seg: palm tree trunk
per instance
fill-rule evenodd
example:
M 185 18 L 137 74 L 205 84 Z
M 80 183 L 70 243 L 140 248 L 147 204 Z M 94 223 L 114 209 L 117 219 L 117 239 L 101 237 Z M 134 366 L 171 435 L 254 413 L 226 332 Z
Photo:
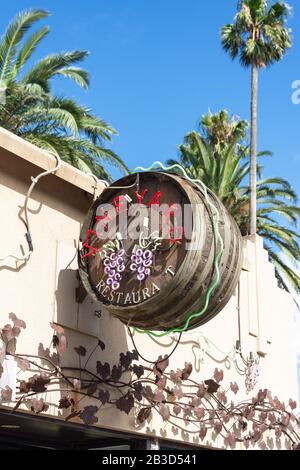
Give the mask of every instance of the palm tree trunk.
M 257 165 L 256 161 L 257 149 L 257 105 L 258 83 L 258 69 L 256 65 L 252 65 L 251 72 L 251 131 L 250 154 L 250 234 L 256 234 L 256 195 Z

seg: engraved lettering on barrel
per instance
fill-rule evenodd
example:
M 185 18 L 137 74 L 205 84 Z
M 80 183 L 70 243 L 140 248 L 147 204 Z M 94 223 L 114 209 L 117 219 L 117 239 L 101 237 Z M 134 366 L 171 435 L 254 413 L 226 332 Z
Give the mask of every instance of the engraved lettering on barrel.
M 156 293 L 160 291 L 160 289 L 153 281 L 152 284 L 152 295 L 153 297 Z
M 98 284 L 97 283 L 96 288 L 101 294 L 101 289 L 105 286 L 105 282 L 104 280 L 100 280 Z
M 116 292 L 117 298 L 117 303 L 120 303 L 121 299 L 123 296 L 124 295 L 123 292 L 118 292 L 117 294 Z
M 143 300 L 146 300 L 147 298 L 151 298 L 151 294 L 149 292 L 149 288 L 143 288 L 142 292 L 143 296 Z
M 175 276 L 175 272 L 173 270 L 173 266 L 171 265 L 166 268 L 168 269 L 166 269 L 164 274 L 169 274 L 167 273 L 171 274 L 172 278 L 173 277 Z
M 141 302 L 140 293 L 140 291 L 136 291 L 138 292 L 132 292 L 132 302 L 135 304 L 137 304 Z M 138 298 L 136 300 L 136 296 L 137 294 Z
M 107 286 L 103 289 L 102 294 L 102 295 L 105 299 L 106 297 L 106 293 L 109 292 L 110 288 L 109 290 L 109 286 Z

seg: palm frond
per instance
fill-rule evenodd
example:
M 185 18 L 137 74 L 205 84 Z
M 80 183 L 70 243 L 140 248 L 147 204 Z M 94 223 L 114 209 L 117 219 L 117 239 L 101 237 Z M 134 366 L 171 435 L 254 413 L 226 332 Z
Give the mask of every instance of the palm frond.
M 49 92 L 49 80 L 56 75 L 60 74 L 61 70 L 66 70 L 66 68 L 72 66 L 87 57 L 88 53 L 87 51 L 74 50 L 74 51 L 67 52 L 54 54 L 49 55 L 42 59 L 32 68 L 27 72 L 22 81 L 22 82 L 26 84 L 31 83 L 35 83 L 39 84 L 43 87 L 46 92 Z M 81 73 L 81 80 L 85 79 Z M 79 76 L 77 72 L 76 77 L 77 81 Z
M 252 66 L 261 67 L 267 67 L 281 60 L 285 53 L 291 46 L 291 35 L 289 29 L 286 28 L 285 23 L 288 13 L 289 8 L 286 4 L 278 2 L 274 4 L 269 8 L 268 2 L 264 0 L 242 0 L 238 7 L 238 11 L 232 24 L 226 24 L 221 31 L 221 41 L 223 49 L 228 53 L 233 60 L 239 57 L 240 63 L 246 67 Z
M 20 13 L 12 20 L 0 42 L 0 72 L 1 70 L 0 78 L 4 81 L 7 73 L 14 64 L 14 60 L 17 52 L 17 49 L 25 34 L 32 25 L 39 20 L 48 16 L 48 12 L 40 9 L 30 9 Z
M 86 90 L 89 86 L 89 73 L 77 65 L 88 55 L 86 51 L 77 50 L 52 54 L 41 59 L 23 75 L 23 71 L 33 54 L 50 30 L 47 26 L 41 28 L 34 32 L 26 38 L 25 34 L 39 20 L 46 17 L 48 13 L 43 10 L 32 9 L 19 14 L 9 25 L 0 42 L 0 77 L 5 78 L 6 90 L 6 100 L 5 105 L 0 107 L 0 126 L 5 128 L 24 138 L 43 149 L 60 156 L 67 162 L 85 171 L 89 171 L 102 178 L 111 179 L 104 165 L 115 166 L 120 172 L 128 172 L 128 168 L 119 156 L 105 146 L 117 132 L 111 125 L 94 115 L 91 110 L 66 97 L 59 97 L 50 91 L 54 77 L 62 77 L 69 78 Z
M 179 161 L 192 178 L 201 178 L 208 188 L 216 193 L 235 219 L 243 235 L 249 235 L 250 191 L 249 184 L 244 183 L 250 172 L 249 160 L 244 162 L 245 155 L 249 156 L 248 147 L 238 141 L 230 146 L 224 137 L 220 145 L 220 136 L 226 136 L 230 131 L 230 127 L 224 127 L 224 117 L 226 113 L 219 112 L 215 115 L 208 115 L 203 117 L 200 129 L 201 134 L 194 131 L 188 133 L 184 140 L 184 144 L 179 146 Z M 296 226 L 300 215 L 300 208 L 297 204 L 297 194 L 286 179 L 279 177 L 269 177 L 261 179 L 257 182 L 257 223 L 258 233 L 267 242 L 266 246 L 270 247 L 270 259 L 275 264 L 275 272 L 281 287 L 287 287 L 284 276 L 288 275 L 295 286 L 299 280 L 297 274 L 280 260 L 280 252 L 285 253 L 294 262 L 300 259 L 299 232 L 288 225 L 283 225 L 280 220 Z M 178 160 L 170 159 L 167 164 L 173 165 Z M 268 155 L 272 152 L 263 151 L 260 156 Z
M 289 292 L 291 292 L 291 290 L 288 284 L 288 282 L 297 294 L 300 290 L 300 279 L 297 273 L 291 267 L 287 265 L 277 253 L 268 245 L 267 248 L 269 254 L 270 260 L 275 266 L 277 272 L 276 273 L 277 277 L 283 288 Z
M 90 80 L 89 73 L 83 69 L 76 67 L 65 67 L 60 69 L 55 73 L 71 79 L 76 83 L 82 88 L 84 89 L 88 89 L 90 82 Z
M 38 31 L 31 35 L 24 45 L 23 45 L 16 58 L 15 64 L 12 68 L 11 75 L 10 73 L 10 78 L 16 78 L 17 74 L 21 71 L 22 67 L 26 64 L 29 59 L 40 43 L 45 37 L 49 33 L 50 29 L 48 26 L 44 26 L 38 30 Z

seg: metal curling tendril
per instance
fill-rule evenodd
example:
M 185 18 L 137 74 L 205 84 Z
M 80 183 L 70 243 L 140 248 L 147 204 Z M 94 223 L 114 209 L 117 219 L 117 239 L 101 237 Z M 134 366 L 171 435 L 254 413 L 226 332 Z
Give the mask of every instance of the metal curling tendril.
M 215 276 L 207 290 L 205 298 L 205 302 L 203 308 L 198 312 L 193 313 L 186 318 L 184 326 L 181 328 L 172 328 L 163 332 L 159 333 L 145 329 L 133 328 L 133 331 L 155 337 L 162 337 L 176 332 L 181 333 L 187 330 L 192 319 L 202 316 L 206 311 L 208 307 L 211 294 L 220 282 L 220 268 L 219 264 L 223 253 L 224 247 L 222 238 L 219 231 L 219 223 L 220 217 L 218 209 L 215 206 L 209 199 L 207 193 L 207 188 L 201 180 L 190 178 L 182 166 L 177 164 L 165 167 L 160 161 L 155 161 L 149 168 L 139 167 L 135 168 L 132 173 L 135 173 L 139 171 L 151 171 L 159 167 L 165 171 L 171 170 L 176 168 L 180 170 L 185 178 L 197 187 L 204 195 L 205 200 L 213 212 L 213 229 L 215 238 L 219 241 L 220 245 L 219 252 L 215 256 L 214 260 Z

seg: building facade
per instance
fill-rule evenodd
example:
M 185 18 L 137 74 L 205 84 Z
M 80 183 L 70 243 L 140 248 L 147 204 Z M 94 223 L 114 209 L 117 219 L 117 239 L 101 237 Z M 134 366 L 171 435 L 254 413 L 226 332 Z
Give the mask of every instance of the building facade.
M 279 288 L 261 238 L 257 236 L 243 239 L 244 259 L 241 277 L 235 293 L 224 309 L 205 325 L 183 334 L 177 347 L 166 363 L 150 364 L 172 352 L 177 340 L 176 334 L 161 339 L 134 333 L 134 346 L 125 325 L 110 315 L 88 296 L 84 296 L 78 277 L 77 254 L 79 235 L 84 218 L 93 200 L 104 188 L 102 183 L 65 163 L 54 173 L 38 180 L 28 201 L 28 216 L 32 236 L 33 252 L 26 258 L 29 248 L 25 237 L 24 200 L 33 177 L 56 167 L 56 158 L 2 129 L 0 133 L 0 174 L 1 240 L 0 265 L 2 350 L 1 357 L 2 365 L 0 413 L 0 446 L 4 448 L 26 446 L 60 448 L 100 448 L 118 446 L 125 448 L 144 446 L 222 448 L 290 448 L 294 441 L 278 431 L 293 427 L 293 419 L 288 423 L 281 403 L 285 401 L 289 413 L 293 412 L 297 389 L 297 377 L 294 316 L 295 308 L 291 296 Z M 265 430 L 262 423 L 256 426 L 253 414 L 246 431 L 240 411 L 243 403 L 250 402 L 259 408 L 259 390 L 278 412 L 273 430 Z M 231 417 L 236 413 L 234 424 L 226 429 L 227 410 Z M 217 388 L 208 398 L 204 396 L 214 383 Z M 128 354 L 134 349 L 151 362 L 144 362 L 136 353 Z M 260 421 L 270 425 L 269 417 L 262 416 Z M 243 432 L 248 432 L 249 439 L 243 440 Z M 254 412 L 244 406 L 243 413 Z M 219 421 L 225 421 L 225 426 L 221 430 Z M 267 413 L 262 403 L 260 413 Z M 266 395 L 265 389 L 271 390 L 272 395 Z M 235 409 L 231 402 L 240 404 Z

